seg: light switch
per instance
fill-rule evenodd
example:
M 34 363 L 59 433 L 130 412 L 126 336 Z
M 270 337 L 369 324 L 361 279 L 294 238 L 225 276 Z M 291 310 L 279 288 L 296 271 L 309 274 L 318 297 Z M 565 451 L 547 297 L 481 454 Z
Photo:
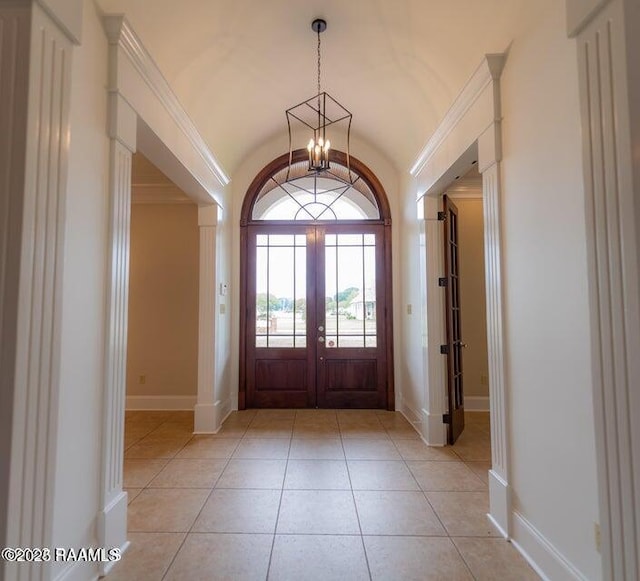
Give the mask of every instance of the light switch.
M 225 283 L 220 283 L 219 288 L 219 294 L 222 296 L 226 296 L 227 294 L 228 289 L 228 285 Z
M 407 304 L 406 310 L 408 315 L 411 315 L 412 313 L 412 306 L 411 304 Z

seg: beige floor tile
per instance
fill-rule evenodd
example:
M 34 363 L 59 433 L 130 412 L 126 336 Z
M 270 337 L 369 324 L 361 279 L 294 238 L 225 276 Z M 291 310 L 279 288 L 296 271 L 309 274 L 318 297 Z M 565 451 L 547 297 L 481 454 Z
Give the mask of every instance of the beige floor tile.
M 422 492 L 406 491 L 355 491 L 354 495 L 363 535 L 391 535 L 446 536 L 445 530 Z
M 132 424 L 134 425 L 125 425 L 124 435 L 125 433 L 125 439 L 137 440 L 142 438 L 147 435 L 155 429 L 157 425 Z
M 242 534 L 213 534 L 197 533 L 189 535 L 165 577 L 165 581 L 253 581 L 266 579 L 270 554 L 274 535 Z
M 348 460 L 348 466 L 353 490 L 420 490 L 418 485 L 413 476 L 406 466 L 404 462 L 398 461 L 370 461 Z
M 108 576 L 109 581 L 160 581 L 165 573 L 183 541 L 186 535 L 185 533 L 129 533 L 128 537 L 131 544 L 120 562 L 116 563 Z
M 144 489 L 129 506 L 128 517 L 128 530 L 132 532 L 185 532 L 190 529 L 210 492 L 204 489 Z
M 228 460 L 224 459 L 173 459 L 163 469 L 148 485 L 151 488 L 213 488 L 213 487 L 227 464 Z
M 217 483 L 215 488 L 244 488 L 267 489 L 282 489 L 284 479 L 286 464 L 286 460 L 259 460 L 231 459 Z
M 351 488 L 346 462 L 343 460 L 289 460 L 286 473 L 284 487 L 286 489 L 319 490 L 350 490 Z
M 412 425 L 401 413 L 397 412 L 388 412 L 383 414 L 377 413 L 376 416 L 385 428 L 404 427 L 412 427 Z
M 487 517 L 489 507 L 488 492 L 428 492 L 426 496 L 440 519 L 451 536 L 476 536 L 480 537 L 495 536 L 500 536 Z
M 193 424 L 189 425 L 181 423 L 173 423 L 165 422 L 148 435 L 150 436 L 171 438 L 176 437 L 185 437 L 190 438 L 193 434 Z
M 361 422 L 363 421 L 380 422 L 379 415 L 377 410 L 360 410 L 356 409 L 352 410 L 346 409 L 340 409 L 335 412 L 340 423 L 351 422 Z
M 148 458 L 164 458 L 169 459 L 175 457 L 178 452 L 183 448 L 187 440 L 166 440 L 162 441 L 148 440 L 144 438 L 127 449 L 124 455 L 125 458 L 145 459 Z
M 277 519 L 281 495 L 281 491 L 277 490 L 214 489 L 194 525 L 193 532 L 240 533 L 274 533 Z
M 302 490 L 285 490 L 283 494 L 277 527 L 277 533 L 282 534 L 359 534 L 360 530 L 356 514 L 352 493 L 348 491 Z
M 167 423 L 189 425 L 193 428 L 194 418 L 194 412 L 191 410 L 181 410 L 177 411 L 171 411 L 168 416 L 166 420 Z
M 282 438 L 268 439 L 256 439 L 246 437 L 240 443 L 233 455 L 234 458 L 253 459 L 287 459 L 289 451 L 290 440 Z
M 344 459 L 345 456 L 341 439 L 337 438 L 308 438 L 300 439 L 296 438 L 294 433 L 294 437 L 292 441 L 289 455 L 289 459 Z
M 486 484 L 469 468 L 462 462 L 407 462 L 409 468 L 424 491 L 474 491 L 486 489 Z
M 126 493 L 127 491 L 128 499 L 128 504 L 129 504 L 139 495 L 142 490 L 142 488 L 125 488 L 123 489 Z
M 434 537 L 377 537 L 365 536 L 364 540 L 370 568 L 373 581 L 385 580 L 392 581 L 460 581 L 473 580 L 472 576 L 450 539 Z
M 293 409 L 259 409 L 254 416 L 254 422 L 273 421 L 290 420 L 292 421 L 296 418 L 297 410 Z
M 125 458 L 123 466 L 123 486 L 126 488 L 144 488 L 162 469 L 168 463 L 168 459 L 131 459 Z
M 488 484 L 489 477 L 488 472 L 491 468 L 492 465 L 491 462 L 481 461 L 472 461 L 470 462 L 466 462 L 466 465 L 486 484 Z
M 344 439 L 375 439 L 373 440 L 391 439 L 386 430 L 381 426 L 362 426 L 352 425 L 344 426 L 340 426 L 341 437 Z
M 396 447 L 392 441 L 388 440 L 350 439 L 343 442 L 346 458 L 353 460 L 402 460 L 402 459 Z
M 404 460 L 411 461 L 460 461 L 460 459 L 455 453 L 451 447 L 443 447 L 429 446 L 420 440 L 400 440 L 395 442 L 396 447 Z
M 269 573 L 268 581 L 364 581 L 370 579 L 362 542 L 360 536 L 349 536 L 277 535 L 275 540 Z
M 319 438 L 340 438 L 340 431 L 337 424 L 301 424 L 295 423 L 293 430 L 293 437 L 296 438 L 314 439 Z
M 337 423 L 337 414 L 336 410 L 324 409 L 302 409 L 296 410 L 295 421 L 296 423 L 308 421 L 309 422 L 316 422 Z
M 250 424 L 245 434 L 245 438 L 291 438 L 293 430 L 293 420 L 274 420 L 270 421 L 257 423 L 255 421 Z
M 172 412 L 166 411 L 158 411 L 136 410 L 130 410 L 125 413 L 125 422 L 137 422 L 154 423 L 158 425 L 165 422 Z
M 421 441 L 420 436 L 413 427 L 392 427 L 390 428 L 386 428 L 386 431 L 389 437 L 394 440 L 398 440 Z
M 540 578 L 512 545 L 503 539 L 459 538 L 454 538 L 453 540 L 477 581 L 493 581 L 497 579 L 501 581 L 534 581 Z
M 209 435 L 210 437 L 223 439 L 232 438 L 230 439 L 242 438 L 248 429 L 248 425 L 244 424 L 240 424 L 225 422 L 216 434 Z
M 206 435 L 197 435 L 192 438 L 180 451 L 175 458 L 211 459 L 216 458 L 230 458 L 240 442 L 240 438 L 219 438 Z

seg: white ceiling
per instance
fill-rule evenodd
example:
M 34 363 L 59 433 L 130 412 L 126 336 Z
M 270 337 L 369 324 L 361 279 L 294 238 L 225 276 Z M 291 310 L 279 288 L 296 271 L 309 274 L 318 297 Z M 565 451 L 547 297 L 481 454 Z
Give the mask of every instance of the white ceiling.
M 286 130 L 285 109 L 316 94 L 316 37 L 309 25 L 316 16 L 328 20 L 328 29 L 323 35 L 323 88 L 353 112 L 353 131 L 383 152 L 402 171 L 406 171 L 484 54 L 505 51 L 512 40 L 533 23 L 553 0 L 228 0 L 98 0 L 106 13 L 125 13 L 219 161 L 230 176 L 245 156 L 262 143 Z

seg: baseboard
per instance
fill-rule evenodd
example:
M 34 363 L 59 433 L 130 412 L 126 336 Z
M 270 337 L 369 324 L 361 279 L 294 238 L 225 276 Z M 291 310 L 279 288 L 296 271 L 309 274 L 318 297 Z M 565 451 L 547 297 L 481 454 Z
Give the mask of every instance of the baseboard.
M 72 563 L 68 563 L 66 567 L 59 572 L 53 579 L 56 581 L 96 581 L 100 576 L 97 570 L 97 563 L 79 562 L 74 562 Z
M 100 513 L 98 519 L 98 547 L 111 548 L 119 547 L 122 555 L 126 551 L 129 546 L 129 542 L 127 538 L 127 523 L 128 495 L 126 491 L 121 491 L 116 498 L 106 507 Z M 106 575 L 116 562 L 100 563 L 100 575 Z
M 506 539 L 510 539 L 511 535 L 511 524 L 510 520 L 511 510 L 511 490 L 509 484 L 495 471 L 492 468 L 489 472 L 489 492 L 490 510 L 488 517 L 494 525 Z
M 223 423 L 232 411 L 232 401 L 230 397 L 225 400 L 219 400 L 211 404 L 196 404 L 195 408 L 194 425 L 194 434 L 214 434 L 219 431 Z
M 490 412 L 489 396 L 464 396 L 464 408 L 465 412 Z
M 583 574 L 566 559 L 541 532 L 536 529 L 525 517 L 516 511 L 513 511 L 513 535 L 511 542 L 528 562 L 540 577 L 546 581 L 587 581 L 587 577 Z
M 166 411 L 172 411 L 193 410 L 197 402 L 197 396 L 126 396 L 126 410 L 143 410 Z
M 447 446 L 447 426 L 444 422 L 442 413 L 433 414 L 424 409 L 422 409 L 424 426 L 423 437 L 428 446 Z

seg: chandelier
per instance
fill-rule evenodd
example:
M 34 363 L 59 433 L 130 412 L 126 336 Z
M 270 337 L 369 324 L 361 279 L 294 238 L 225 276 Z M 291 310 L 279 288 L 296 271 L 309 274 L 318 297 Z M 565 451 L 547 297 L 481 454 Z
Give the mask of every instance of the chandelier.
M 286 110 L 289 138 L 289 165 L 285 181 L 289 182 L 298 179 L 299 175 L 291 175 L 294 147 L 294 139 L 292 128 L 295 124 L 300 124 L 310 131 L 307 147 L 308 157 L 308 172 L 314 174 L 328 173 L 330 169 L 330 160 L 331 142 L 327 131 L 330 127 L 332 132 L 336 132 L 346 125 L 346 165 L 348 169 L 349 183 L 352 179 L 349 160 L 349 144 L 352 115 L 348 110 L 321 88 L 321 33 L 325 31 L 327 27 L 326 21 L 322 19 L 315 19 L 310 26 L 317 35 L 317 94 L 297 105 Z

